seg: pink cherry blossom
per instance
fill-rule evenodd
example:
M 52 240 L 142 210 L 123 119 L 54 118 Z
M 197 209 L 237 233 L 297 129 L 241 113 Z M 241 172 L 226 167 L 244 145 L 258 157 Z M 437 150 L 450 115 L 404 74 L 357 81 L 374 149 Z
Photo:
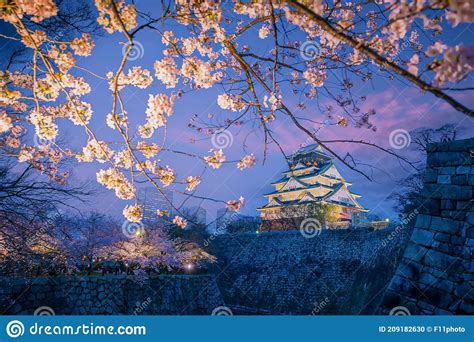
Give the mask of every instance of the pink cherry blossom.
M 186 228 L 187 224 L 187 220 L 186 220 L 180 216 L 176 215 L 173 220 L 172 223 L 176 225 L 182 229 Z
M 229 200 L 226 205 L 227 207 L 228 208 L 233 211 L 236 212 L 240 211 L 240 210 L 244 205 L 245 201 L 243 197 L 241 196 L 238 201 L 236 200 Z
M 238 168 L 241 170 L 252 167 L 256 162 L 256 159 L 254 155 L 252 154 L 251 154 L 243 157 L 237 164 L 237 168 Z
M 197 186 L 201 183 L 201 178 L 198 176 L 188 176 L 186 179 L 186 191 L 190 191 L 190 192 L 195 190 Z
M 124 208 L 123 213 L 126 219 L 131 222 L 139 222 L 142 220 L 143 214 L 143 209 L 137 204 L 133 205 L 128 205 Z
M 205 156 L 204 159 L 206 163 L 210 166 L 215 169 L 219 169 L 222 165 L 226 158 L 222 150 L 212 150 L 211 148 L 210 152 L 213 153 L 211 156 Z

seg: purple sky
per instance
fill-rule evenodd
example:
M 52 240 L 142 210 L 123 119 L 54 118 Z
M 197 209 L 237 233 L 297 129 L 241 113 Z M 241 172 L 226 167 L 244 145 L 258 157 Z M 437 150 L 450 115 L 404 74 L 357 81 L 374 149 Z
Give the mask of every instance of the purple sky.
M 459 138 L 473 136 L 473 120 L 453 110 L 450 106 L 430 95 L 424 95 L 416 88 L 410 87 L 398 81 L 390 81 L 376 76 L 373 82 L 361 83 L 355 82 L 354 93 L 359 96 L 366 95 L 368 100 L 361 106 L 362 111 L 374 108 L 378 111 L 372 122 L 377 128 L 376 132 L 362 128 L 327 127 L 319 131 L 318 136 L 322 139 L 362 139 L 389 148 L 389 134 L 395 129 L 413 130 L 419 127 L 438 127 L 446 123 L 455 123 L 464 129 Z M 263 148 L 261 132 L 252 132 L 252 126 L 238 129 L 232 127 L 233 144 L 224 150 L 228 160 L 237 160 L 247 153 L 254 153 L 258 161 L 255 167 L 242 171 L 238 170 L 234 164 L 228 164 L 218 170 L 207 170 L 197 194 L 227 200 L 245 197 L 247 203 L 242 213 L 252 215 L 258 214 L 255 209 L 266 202 L 262 195 L 273 190 L 270 183 L 280 177 L 280 173 L 285 170 L 284 158 L 274 146 L 270 146 L 267 162 L 262 166 Z M 395 181 L 408 174 L 408 167 L 403 168 L 393 157 L 370 148 L 349 144 L 333 145 L 335 150 L 343 155 L 349 152 L 360 161 L 381 169 L 374 174 L 375 181 L 370 182 L 342 165 L 338 168 L 346 179 L 353 183 L 351 190 L 362 195 L 360 203 L 374 213 L 386 217 L 395 217 L 392 205 L 386 198 L 396 189 Z M 201 90 L 190 92 L 176 102 L 174 114 L 169 120 L 167 145 L 178 150 L 193 152 L 203 156 L 212 146 L 210 139 L 198 134 L 195 130 L 187 128 L 187 124 L 194 113 L 205 119 L 210 112 L 217 117 L 227 113 L 218 107 L 215 97 L 223 91 L 218 87 L 208 90 Z M 105 34 L 96 40 L 96 46 L 91 57 L 78 59 L 78 64 L 102 75 L 117 68 L 122 55 L 120 41 L 124 41 L 121 36 Z M 107 82 L 88 77 L 92 92 L 82 99 L 92 104 L 94 113 L 91 125 L 100 139 L 115 139 L 114 132 L 105 125 L 105 118 L 111 109 L 111 97 Z M 132 87 L 123 90 L 122 94 L 132 127 L 144 123 L 146 104 L 148 94 L 171 93 L 155 80 L 152 86 L 144 90 Z M 125 70 L 137 64 L 152 70 L 153 62 L 162 57 L 161 39 L 155 33 L 145 30 L 136 37 L 142 48 L 142 57 L 134 61 L 128 61 Z M 270 126 L 288 155 L 293 152 L 302 144 L 310 142 L 307 137 L 290 124 L 289 120 L 281 115 Z M 161 160 L 178 171 L 178 181 L 189 175 L 200 175 L 204 167 L 201 161 L 183 156 L 164 154 Z M 86 209 L 97 210 L 119 217 L 126 202 L 115 198 L 113 191 L 105 190 L 91 200 Z M 462 43 L 469 45 L 473 43 L 474 26 L 461 25 L 455 30 L 442 33 L 449 38 L 452 45 Z M 299 116 L 318 119 L 323 117 L 314 103 L 308 102 L 304 113 L 296 108 L 298 99 L 291 95 L 282 99 L 286 105 Z M 95 182 L 95 174 L 102 165 L 81 163 L 74 167 L 72 179 Z M 64 123 L 62 134 L 76 147 L 83 146 L 86 138 L 84 132 L 70 123 Z M 211 203 L 203 203 L 204 208 L 208 210 L 208 220 L 214 218 L 216 210 L 223 206 Z M 268 50 L 272 39 L 259 42 L 257 49 Z M 455 95 L 471 108 L 474 102 L 471 97 Z M 409 147 L 398 152 L 419 160 Z M 164 135 L 161 128 L 155 136 L 155 142 L 160 143 Z M 2 44 L 2 49 L 12 48 L 12 43 Z M 140 7 L 144 8 L 152 2 L 145 1 Z M 198 140 L 194 145 L 190 143 L 191 138 Z M 190 201 L 189 205 L 198 205 L 197 201 Z M 0 29 L 3 33 L 6 27 L 2 23 Z M 242 146 L 246 141 L 245 152 Z M 472 85 L 472 79 L 467 81 Z

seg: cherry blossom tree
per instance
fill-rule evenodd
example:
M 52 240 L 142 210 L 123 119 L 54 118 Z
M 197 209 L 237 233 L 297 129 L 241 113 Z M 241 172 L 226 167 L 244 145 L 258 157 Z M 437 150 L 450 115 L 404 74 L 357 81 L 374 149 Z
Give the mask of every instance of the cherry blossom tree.
M 32 275 L 55 273 L 67 273 L 74 270 L 74 262 L 68 256 L 67 250 L 62 242 L 55 234 L 54 221 L 59 212 L 66 208 L 73 208 L 75 204 L 83 202 L 92 192 L 82 185 L 74 186 L 52 182 L 37 173 L 31 165 L 18 165 L 4 157 L 0 157 L 0 265 L 1 273 L 5 275 L 13 274 Z
M 219 202 L 236 212 L 242 208 L 245 199 L 217 199 L 199 195 L 198 190 L 203 175 L 190 174 L 179 179 L 173 166 L 161 164 L 159 157 L 164 152 L 201 160 L 205 168 L 220 169 L 224 163 L 234 163 L 243 172 L 256 163 L 257 156 L 249 154 L 236 161 L 228 160 L 221 149 L 211 150 L 208 155 L 195 155 L 186 151 L 175 151 L 166 143 L 166 128 L 173 119 L 175 103 L 188 92 L 220 86 L 222 92 L 215 101 L 229 116 L 192 119 L 188 126 L 209 135 L 236 125 L 258 127 L 263 133 L 262 155 L 265 162 L 268 144 L 274 144 L 285 154 L 284 148 L 278 140 L 272 127 L 279 120 L 289 117 L 293 125 L 349 168 L 361 172 L 351 158 L 339 156 L 330 145 L 351 142 L 382 150 L 395 156 L 394 152 L 367 141 L 321 140 L 309 126 L 351 126 L 372 130 L 377 128 L 370 122 L 377 110 L 360 111 L 366 96 L 354 96 L 352 89 L 356 83 L 369 82 L 376 77 L 407 82 L 445 102 L 461 113 L 473 117 L 473 112 L 455 95 L 473 90 L 465 82 L 474 66 L 474 48 L 439 40 L 439 33 L 446 27 L 456 27 L 474 20 L 473 2 L 466 0 L 362 1 L 358 2 L 277 0 L 247 2 L 195 1 L 162 2 L 162 15 L 155 17 L 133 3 L 122 0 L 95 0 L 97 22 L 107 35 L 122 38 L 116 49 L 124 47 L 122 60 L 114 61 L 114 71 L 101 75 L 81 67 L 81 60 L 93 54 L 95 43 L 91 34 L 86 31 L 70 39 L 56 38 L 42 27 L 61 13 L 61 6 L 53 0 L 7 0 L 0 5 L 0 17 L 15 29 L 15 35 L 2 34 L 2 38 L 20 42 L 31 51 L 30 70 L 8 68 L 0 73 L 0 146 L 2 153 L 48 174 L 52 181 L 66 182 L 67 174 L 59 172 L 57 165 L 62 158 L 71 158 L 83 163 L 99 163 L 105 165 L 97 174 L 97 181 L 121 199 L 133 202 L 124 207 L 123 214 L 131 222 L 141 222 L 143 211 L 136 198 L 136 182 L 149 182 L 166 199 L 165 188 L 172 188 L 183 196 Z M 127 62 L 141 34 L 146 30 L 155 33 L 165 46 L 151 70 Z M 137 129 L 131 126 L 123 96 L 124 89 L 133 87 L 149 94 L 147 108 Z M 108 81 L 112 104 L 109 113 L 97 113 L 83 97 L 91 91 L 90 78 Z M 80 150 L 55 143 L 64 120 L 83 129 L 87 142 Z M 306 118 L 296 115 L 285 99 L 295 95 L 300 98 L 298 107 L 304 109 L 310 102 L 319 108 L 320 116 Z M 257 54 L 248 42 L 256 39 L 271 40 L 274 48 L 264 54 Z M 21 139 L 29 129 L 50 147 L 32 146 Z M 107 122 L 110 132 L 95 132 L 90 125 L 93 114 Z M 169 219 L 184 229 L 187 220 L 176 206 L 178 216 Z M 152 84 L 159 84 L 165 91 L 157 93 L 150 90 Z M 166 30 L 166 24 L 180 25 L 183 30 Z M 120 141 L 109 142 L 111 132 L 120 137 Z M 336 105 L 322 105 L 327 98 Z M 139 247 L 130 245 L 126 250 Z M 164 142 L 156 143 L 161 136 Z
M 216 258 L 203 250 L 194 243 L 187 242 L 183 240 L 177 239 L 172 240 L 164 230 L 160 229 L 149 229 L 132 239 L 122 239 L 102 248 L 100 253 L 103 258 L 111 260 L 117 260 L 126 263 L 127 268 L 137 274 L 144 272 L 151 272 L 160 273 L 164 270 L 171 271 L 183 269 L 188 265 L 197 265 L 203 262 L 214 262 Z

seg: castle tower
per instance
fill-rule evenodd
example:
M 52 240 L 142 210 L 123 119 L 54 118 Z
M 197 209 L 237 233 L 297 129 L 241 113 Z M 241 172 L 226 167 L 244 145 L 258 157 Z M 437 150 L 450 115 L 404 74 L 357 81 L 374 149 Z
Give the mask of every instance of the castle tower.
M 331 214 L 331 222 L 320 222 L 321 226 L 329 226 L 333 228 L 347 228 L 352 220 L 352 214 L 356 212 L 367 212 L 357 201 L 360 196 L 354 193 L 350 192 L 348 188 L 351 184 L 345 180 L 337 170 L 331 157 L 324 153 L 319 145 L 314 144 L 300 148 L 296 153 L 288 157 L 289 169 L 282 173 L 283 177 L 271 184 L 275 187 L 275 191 L 264 195 L 269 200 L 266 205 L 257 209 L 260 213 L 262 221 L 261 231 L 300 229 L 299 225 L 305 218 L 312 217 L 309 212 L 311 205 L 317 205 L 326 209 L 330 208 Z

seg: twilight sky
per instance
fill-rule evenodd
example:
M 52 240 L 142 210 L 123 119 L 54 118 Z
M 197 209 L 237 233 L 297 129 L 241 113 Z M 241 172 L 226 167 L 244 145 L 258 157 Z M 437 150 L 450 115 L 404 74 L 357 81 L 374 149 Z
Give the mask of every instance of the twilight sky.
M 463 129 L 458 138 L 473 137 L 474 121 L 450 108 L 450 106 L 430 95 L 424 95 L 416 88 L 399 81 L 390 81 L 376 76 L 372 82 L 361 83 L 355 80 L 354 95 L 359 96 L 366 95 L 367 99 L 361 107 L 363 112 L 374 107 L 377 111 L 372 122 L 377 128 L 376 132 L 362 128 L 332 126 L 319 130 L 318 137 L 322 139 L 362 139 L 389 148 L 389 134 L 396 129 L 412 130 L 421 127 L 435 128 L 447 123 L 454 123 Z M 239 129 L 231 128 L 234 143 L 224 150 L 228 160 L 239 160 L 244 154 L 255 153 L 258 165 L 243 171 L 238 170 L 234 163 L 225 165 L 219 170 L 208 169 L 196 194 L 225 200 L 237 199 L 242 195 L 247 201 L 242 213 L 252 215 L 258 214 L 255 209 L 266 202 L 262 195 L 273 190 L 270 183 L 280 177 L 280 173 L 286 170 L 283 156 L 274 145 L 270 146 L 268 157 L 263 166 L 263 134 L 254 127 L 245 126 Z M 386 199 L 396 188 L 395 181 L 410 173 L 408 166 L 403 166 L 394 158 L 380 151 L 354 144 L 331 144 L 333 148 L 343 156 L 348 152 L 360 161 L 372 165 L 375 169 L 373 183 L 340 164 L 339 171 L 352 185 L 351 190 L 362 195 L 359 202 L 372 212 L 385 217 L 395 217 L 391 202 Z M 204 155 L 212 146 L 210 138 L 187 127 L 188 122 L 195 113 L 204 121 L 210 113 L 217 117 L 226 113 L 216 104 L 216 98 L 222 91 L 218 86 L 208 90 L 197 90 L 187 93 L 176 102 L 173 115 L 169 120 L 167 139 L 168 148 Z M 105 34 L 97 39 L 92 57 L 77 59 L 79 65 L 101 75 L 117 69 L 122 55 L 120 42 L 124 39 L 118 34 L 111 35 Z M 105 119 L 111 108 L 111 97 L 107 82 L 87 77 L 93 91 L 82 99 L 91 103 L 94 111 L 91 126 L 101 139 L 115 139 L 114 133 L 106 126 Z M 171 93 L 156 81 L 146 90 L 130 87 L 123 90 L 123 97 L 132 126 L 144 123 L 148 94 Z M 162 56 L 161 38 L 155 33 L 144 30 L 137 36 L 139 53 L 139 59 L 127 61 L 126 70 L 137 64 L 152 70 L 154 61 Z M 310 143 L 307 137 L 290 123 L 288 118 L 281 116 L 271 124 L 271 128 L 288 155 L 302 144 Z M 107 190 L 97 185 L 101 192 L 88 202 L 86 209 L 104 212 L 122 219 L 121 212 L 127 201 L 118 200 L 111 190 Z M 178 170 L 178 181 L 189 175 L 200 175 L 204 168 L 203 162 L 192 158 L 163 153 L 162 161 Z M 301 99 L 284 90 L 283 102 L 298 116 L 317 119 L 323 118 L 315 102 L 306 101 L 306 110 L 301 111 L 296 106 Z M 455 31 L 447 30 L 442 35 L 449 38 L 452 45 L 463 43 L 470 46 L 474 41 L 474 26 L 459 25 Z M 101 168 L 100 164 L 81 163 L 73 166 L 73 181 L 92 181 L 95 187 L 95 173 Z M 84 146 L 86 137 L 81 129 L 65 122 L 60 136 L 67 139 L 77 148 Z M 207 211 L 208 220 L 215 218 L 216 210 L 223 205 L 206 202 L 202 204 Z M 253 48 L 257 50 L 269 50 L 272 44 L 271 39 L 260 41 Z M 421 157 L 408 148 L 397 151 L 415 160 Z M 1 52 L 14 48 L 14 43 L 0 40 Z M 139 8 L 150 8 L 158 2 L 149 0 L 138 3 Z M 474 105 L 472 97 L 466 97 L 462 102 L 470 108 Z M 155 138 L 160 145 L 164 132 L 161 128 Z M 11 29 L 1 22 L 0 32 L 9 33 Z M 188 205 L 197 205 L 201 203 L 191 200 Z M 473 84 L 472 77 L 467 83 Z M 196 139 L 194 144 L 189 141 Z

